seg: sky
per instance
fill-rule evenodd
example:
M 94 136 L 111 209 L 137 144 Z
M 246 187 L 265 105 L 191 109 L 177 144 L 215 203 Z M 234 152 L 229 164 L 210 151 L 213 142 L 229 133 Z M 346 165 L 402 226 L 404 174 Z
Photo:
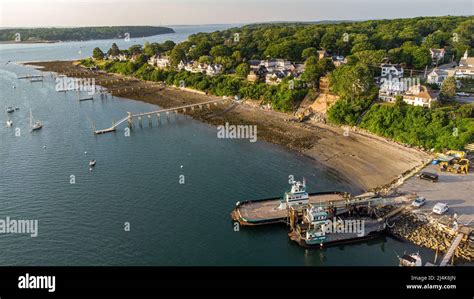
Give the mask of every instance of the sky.
M 0 27 L 97 26 L 126 25 L 184 25 L 207 24 L 237 24 L 276 21 L 309 21 L 332 20 L 360 20 L 390 18 L 404 18 L 420 16 L 461 15 L 474 15 L 474 0 L 130 0 L 0 0 Z

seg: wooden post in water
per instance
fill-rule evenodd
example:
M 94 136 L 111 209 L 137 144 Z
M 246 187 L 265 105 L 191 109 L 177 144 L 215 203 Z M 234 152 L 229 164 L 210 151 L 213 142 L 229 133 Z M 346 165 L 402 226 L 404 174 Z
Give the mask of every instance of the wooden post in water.
M 162 124 L 161 123 L 160 117 L 160 113 L 159 112 L 156 114 L 157 118 L 158 125 Z
M 152 127 L 152 119 L 150 114 L 147 115 L 148 121 L 149 128 L 150 127 Z
M 169 121 L 169 111 L 166 112 L 167 121 Z
M 127 117 L 128 127 L 131 128 L 132 128 L 132 114 L 131 112 L 127 112 L 128 117 L 127 115 Z
M 142 125 L 142 118 L 143 117 L 139 116 L 138 117 L 139 126 L 142 127 L 143 123 Z

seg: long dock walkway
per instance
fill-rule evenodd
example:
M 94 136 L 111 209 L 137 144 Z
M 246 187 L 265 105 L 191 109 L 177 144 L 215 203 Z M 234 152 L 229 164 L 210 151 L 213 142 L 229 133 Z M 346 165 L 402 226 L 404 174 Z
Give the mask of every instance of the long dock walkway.
M 141 113 L 133 114 L 129 112 L 127 116 L 115 123 L 110 127 L 105 129 L 97 130 L 96 129 L 95 134 L 102 134 L 115 131 L 118 126 L 126 122 L 131 126 L 133 119 L 137 117 L 140 121 L 142 116 L 146 116 L 150 117 L 155 114 L 159 120 L 161 112 L 162 113 L 177 112 L 181 111 L 185 113 L 187 109 L 191 109 L 193 112 L 196 107 L 201 109 L 206 105 L 209 109 L 211 104 L 217 105 L 219 103 L 223 103 L 227 101 L 233 101 L 229 98 L 220 99 L 203 102 L 192 104 L 185 105 L 177 107 L 162 109 L 154 111 Z
M 443 258 L 440 264 L 440 266 L 447 266 L 450 260 L 454 254 L 461 241 L 464 236 L 464 234 L 463 233 L 459 233 L 453 241 L 450 247 Z

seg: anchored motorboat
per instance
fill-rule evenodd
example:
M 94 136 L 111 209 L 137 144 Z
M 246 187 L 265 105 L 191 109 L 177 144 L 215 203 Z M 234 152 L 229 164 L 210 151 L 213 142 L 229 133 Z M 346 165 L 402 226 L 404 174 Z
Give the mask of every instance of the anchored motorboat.
M 7 128 L 8 127 L 12 127 L 13 123 L 12 120 L 8 119 L 6 123 Z
M 6 108 L 6 112 L 8 113 L 12 113 L 16 110 L 12 107 L 10 106 Z
M 96 164 L 96 160 L 92 160 L 89 162 L 89 166 L 91 167 L 94 167 Z

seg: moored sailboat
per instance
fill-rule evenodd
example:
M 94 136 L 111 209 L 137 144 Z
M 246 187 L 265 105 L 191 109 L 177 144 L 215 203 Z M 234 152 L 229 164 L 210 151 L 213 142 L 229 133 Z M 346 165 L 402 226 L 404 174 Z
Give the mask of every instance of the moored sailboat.
M 33 131 L 41 129 L 43 126 L 43 124 L 39 121 L 35 121 L 33 122 L 32 112 L 30 108 L 30 123 L 31 131 Z

